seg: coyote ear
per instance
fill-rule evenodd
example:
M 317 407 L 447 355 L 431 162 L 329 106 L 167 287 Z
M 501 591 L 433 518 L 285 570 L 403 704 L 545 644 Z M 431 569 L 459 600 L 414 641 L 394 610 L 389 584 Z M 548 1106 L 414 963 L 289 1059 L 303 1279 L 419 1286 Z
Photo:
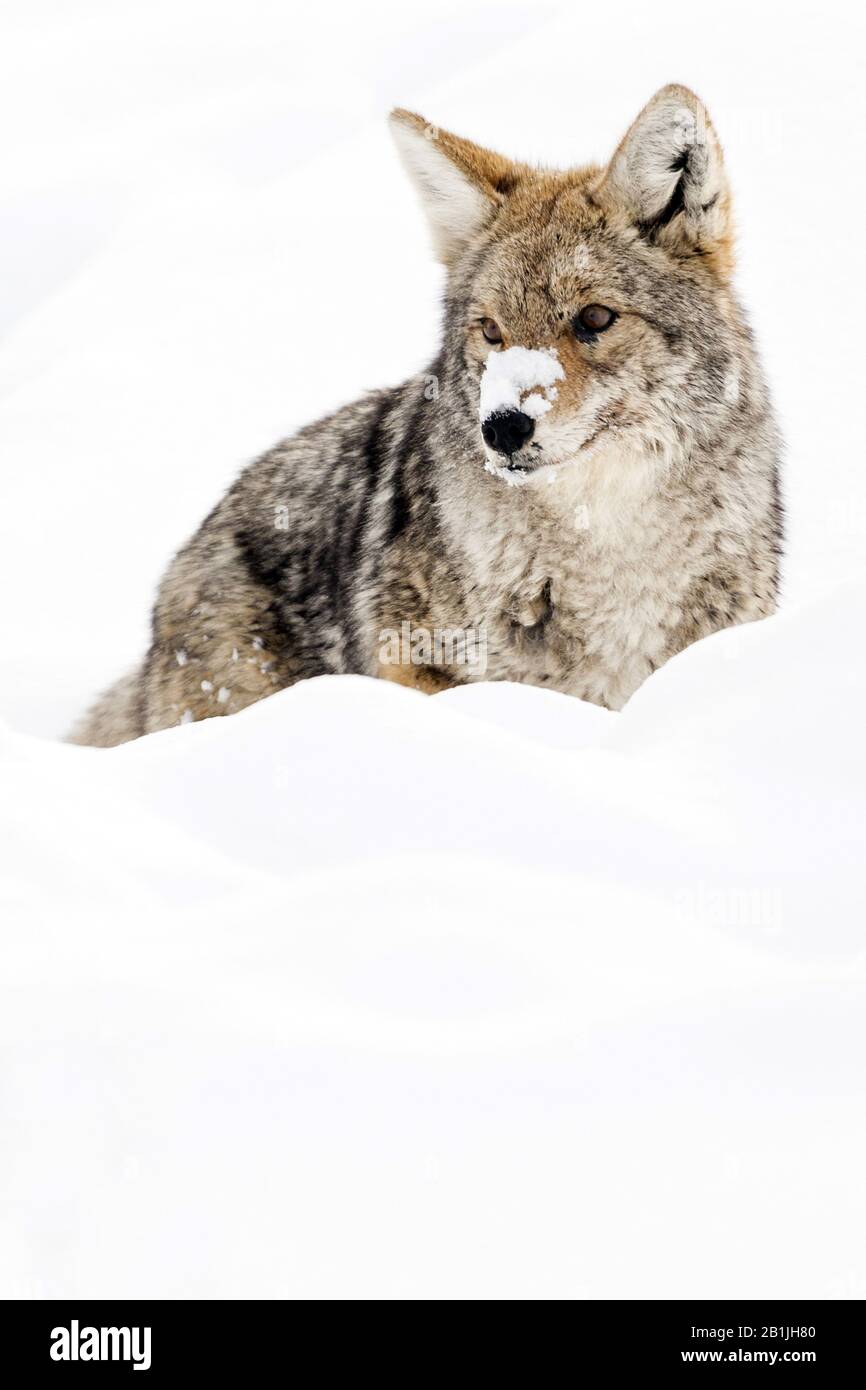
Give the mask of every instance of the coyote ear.
M 429 124 L 416 114 L 396 108 L 390 115 L 390 127 L 403 163 L 420 197 L 428 218 L 437 257 L 448 266 L 453 265 L 472 238 L 486 225 L 513 186 L 519 173 L 519 167 L 501 156 Z
M 688 89 L 674 84 L 662 88 L 640 113 L 615 152 L 601 182 L 599 194 L 606 203 L 626 211 L 642 235 L 676 253 L 705 255 L 715 260 L 716 268 L 724 277 L 731 272 L 732 254 L 731 199 L 720 144 L 702 102 Z

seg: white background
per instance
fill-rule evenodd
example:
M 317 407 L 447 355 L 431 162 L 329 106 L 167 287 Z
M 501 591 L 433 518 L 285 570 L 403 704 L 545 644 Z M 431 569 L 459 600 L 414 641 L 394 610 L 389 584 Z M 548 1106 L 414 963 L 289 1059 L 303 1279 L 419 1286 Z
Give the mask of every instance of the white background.
M 866 507 L 862 429 L 864 19 L 841 4 L 744 5 L 315 4 L 6 0 L 0 11 L 0 670 L 3 952 L 2 1286 L 11 1293 L 687 1296 L 864 1296 L 863 755 L 862 554 Z M 688 83 L 705 99 L 727 152 L 740 230 L 739 285 L 759 337 L 787 443 L 788 552 L 782 616 L 694 647 L 655 676 L 619 717 L 540 691 L 493 686 L 432 699 L 352 679 L 308 683 L 234 719 L 176 731 L 106 755 L 54 742 L 97 690 L 142 655 L 153 589 L 166 562 L 244 463 L 285 433 L 367 388 L 401 380 L 433 355 L 441 280 L 383 122 L 394 103 L 519 158 L 559 164 L 606 158 L 645 99 L 668 80 Z

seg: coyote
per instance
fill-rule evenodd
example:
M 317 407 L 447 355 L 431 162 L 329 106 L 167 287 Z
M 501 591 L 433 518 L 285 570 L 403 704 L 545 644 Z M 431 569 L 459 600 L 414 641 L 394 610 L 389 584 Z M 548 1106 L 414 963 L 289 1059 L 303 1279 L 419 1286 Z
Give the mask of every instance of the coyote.
M 555 171 L 514 162 L 399 109 L 390 116 L 395 143 L 427 213 L 437 254 L 447 269 L 442 345 L 428 370 L 393 388 L 375 391 L 300 431 L 248 466 L 170 565 L 155 602 L 151 646 L 140 667 L 105 693 L 71 736 L 74 741 L 108 747 L 172 725 L 234 712 L 305 677 L 362 672 L 431 692 L 478 676 L 478 669 L 443 661 L 395 657 L 381 635 L 403 628 L 485 633 L 485 677 L 543 685 L 616 710 L 665 660 L 714 630 L 769 615 L 776 603 L 782 522 L 778 477 L 779 439 L 751 335 L 731 285 L 733 254 L 731 198 L 720 146 L 704 107 L 690 90 L 673 84 L 660 90 L 636 118 L 607 165 Z

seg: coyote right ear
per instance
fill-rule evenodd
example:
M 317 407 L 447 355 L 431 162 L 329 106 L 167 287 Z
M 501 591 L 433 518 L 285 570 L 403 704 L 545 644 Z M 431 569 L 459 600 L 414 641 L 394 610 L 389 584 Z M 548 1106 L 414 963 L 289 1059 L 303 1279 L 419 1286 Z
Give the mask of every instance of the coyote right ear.
M 522 167 L 495 153 L 425 122 L 421 116 L 396 108 L 390 115 L 390 127 L 405 167 L 420 197 L 427 215 L 437 256 L 447 266 L 453 265 L 470 241 L 492 218 L 519 176 Z

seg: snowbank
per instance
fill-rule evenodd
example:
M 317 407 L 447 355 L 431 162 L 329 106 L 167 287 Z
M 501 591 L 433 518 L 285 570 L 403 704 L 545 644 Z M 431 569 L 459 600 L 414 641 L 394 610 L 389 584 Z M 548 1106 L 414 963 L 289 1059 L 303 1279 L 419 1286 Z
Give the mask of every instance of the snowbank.
M 236 717 L 177 729 L 110 752 L 55 746 L 7 732 L 2 743 L 4 956 L 0 1001 L 5 1093 L 0 1287 L 6 1295 L 225 1296 L 862 1296 L 866 1287 L 863 887 L 863 744 L 846 733 L 866 693 L 866 665 L 838 639 L 866 599 L 855 591 L 812 612 L 720 635 L 681 654 L 618 717 L 526 687 L 482 686 L 429 699 L 384 683 L 333 677 L 302 684 Z M 825 703 L 819 730 L 806 672 L 819 659 Z

